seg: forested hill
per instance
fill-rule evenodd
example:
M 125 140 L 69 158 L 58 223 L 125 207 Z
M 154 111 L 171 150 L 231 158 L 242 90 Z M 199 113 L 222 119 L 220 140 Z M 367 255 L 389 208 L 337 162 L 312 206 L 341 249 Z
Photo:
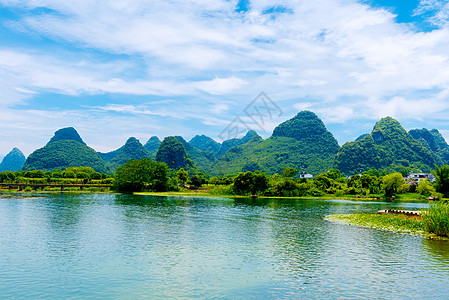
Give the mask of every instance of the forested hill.
M 417 140 L 433 154 L 436 164 L 441 165 L 449 162 L 449 146 L 444 139 L 440 132 L 436 129 L 428 130 L 425 128 L 421 129 L 415 129 L 409 131 L 410 135 Z
M 188 142 L 180 136 L 172 137 L 164 144 L 173 146 L 172 148 L 164 146 L 159 158 L 171 161 L 171 155 L 185 157 L 171 152 L 181 147 L 187 154 L 182 164 L 191 169 L 192 173 L 197 173 L 201 170 L 208 175 L 230 175 L 245 171 L 259 170 L 269 174 L 282 173 L 283 167 L 292 167 L 297 169 L 299 174 L 308 173 L 315 175 L 325 172 L 332 168 L 339 168 L 344 175 L 351 175 L 371 169 L 377 169 L 385 171 L 428 171 L 434 168 L 434 164 L 441 165 L 449 163 L 449 146 L 438 130 L 414 129 L 407 132 L 398 121 L 390 117 L 383 118 L 375 124 L 371 133 L 359 136 L 355 141 L 346 143 L 341 147 L 317 115 L 309 111 L 301 111 L 294 117 L 278 125 L 274 130 L 272 136 L 265 140 L 254 131 L 250 130 L 245 136 L 224 141 L 220 143 L 204 135 L 197 135 Z M 91 148 L 87 146 L 73 127 L 59 129 L 44 147 L 33 152 L 24 163 L 23 170 L 45 170 L 64 169 L 71 166 L 89 166 L 99 172 L 112 172 L 128 160 L 149 157 L 156 160 L 156 155 L 162 144 L 157 136 L 152 136 L 144 146 L 135 138 L 130 138 L 123 147 L 108 153 L 97 153 Z M 179 167 L 177 159 L 175 165 Z
M 326 171 L 332 167 L 335 155 L 339 149 L 338 143 L 331 133 L 328 131 L 322 121 L 313 113 L 309 111 L 302 111 L 293 118 L 284 122 L 275 128 L 272 136 L 265 140 L 258 136 L 252 137 L 250 141 L 245 144 L 234 147 L 230 149 L 221 157 L 215 162 L 209 173 L 216 175 L 227 174 L 235 174 L 242 171 L 248 171 L 259 170 L 269 173 L 267 174 L 282 173 L 282 167 L 293 167 L 303 173 L 310 173 L 317 174 Z
M 92 167 L 95 171 L 104 173 L 108 172 L 103 161 L 97 152 L 85 144 L 75 129 L 69 127 L 56 131 L 52 139 L 42 148 L 36 150 L 28 157 L 23 166 L 23 170 L 45 170 L 63 169 L 74 166 L 83 166 Z
M 436 161 L 434 156 L 421 142 L 417 140 L 403 128 L 399 122 L 390 117 L 386 117 L 376 123 L 371 133 L 353 142 L 345 143 L 340 149 L 336 156 L 335 163 L 336 168 L 340 169 L 343 173 L 348 175 L 356 173 L 360 173 L 369 169 L 397 169 L 410 167 L 422 170 L 431 169 Z
M 116 168 L 124 164 L 129 160 L 134 159 L 139 159 L 146 158 L 150 157 L 150 153 L 146 150 L 139 140 L 134 137 L 130 137 L 126 142 L 124 146 L 112 152 L 115 155 L 105 164 L 109 171 L 114 172 Z
M 0 172 L 7 171 L 17 171 L 21 169 L 26 159 L 23 153 L 17 148 L 14 148 L 5 156 L 0 164 Z

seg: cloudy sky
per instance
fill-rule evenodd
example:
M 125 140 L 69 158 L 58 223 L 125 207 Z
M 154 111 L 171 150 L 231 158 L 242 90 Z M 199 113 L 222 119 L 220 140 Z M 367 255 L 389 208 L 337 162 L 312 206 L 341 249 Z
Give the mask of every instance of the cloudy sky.
M 46 144 L 57 129 L 72 126 L 76 128 L 86 143 L 98 151 L 106 152 L 118 148 L 132 135 L 144 143 L 152 136 L 181 135 L 189 141 L 195 134 L 206 134 L 220 142 L 222 132 L 237 119 L 266 138 L 277 124 L 286 120 L 305 109 L 315 112 L 342 145 L 371 130 L 375 122 L 385 116 L 395 117 L 407 128 L 438 128 L 449 141 L 449 0 L 300 0 L 296 1 L 254 0 L 227 1 L 217 0 L 103 0 L 99 1 L 23 0 L 0 0 L 0 154 L 5 154 L 17 146 L 27 155 Z M 279 109 L 261 124 L 248 116 L 245 110 L 262 91 Z

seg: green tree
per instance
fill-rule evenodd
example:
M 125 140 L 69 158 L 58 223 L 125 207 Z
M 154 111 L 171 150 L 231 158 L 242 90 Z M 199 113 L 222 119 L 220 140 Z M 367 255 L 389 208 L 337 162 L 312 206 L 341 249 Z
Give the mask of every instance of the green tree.
M 420 180 L 416 189 L 418 193 L 422 195 L 429 196 L 435 193 L 435 189 L 429 180 L 425 179 L 426 180 Z
M 246 195 L 250 194 L 254 195 L 258 192 L 264 192 L 268 187 L 268 179 L 265 173 L 262 173 L 258 171 L 254 172 L 246 171 L 248 172 L 240 173 L 234 180 L 234 189 L 237 194 L 242 195 Z
M 449 197 L 449 166 L 446 164 L 439 167 L 435 164 L 435 171 L 433 172 L 435 176 L 435 184 L 437 192 L 442 193 L 445 197 Z
M 155 191 L 165 191 L 168 185 L 168 169 L 166 163 L 154 162 L 147 158 L 136 160 L 131 160 L 116 169 L 116 172 L 114 182 L 114 190 L 121 192 L 129 193 L 142 191 L 146 187 Z
M 294 177 L 297 173 L 297 169 L 292 167 L 284 167 L 283 170 L 283 177 L 287 178 L 288 177 Z
M 324 174 L 324 175 L 329 178 L 335 180 L 340 178 L 343 177 L 340 171 L 341 170 L 335 169 L 331 169 Z
M 176 171 L 175 175 L 178 180 L 183 184 L 189 179 L 189 176 L 188 171 L 187 171 L 182 168 L 177 171 Z
M 404 183 L 404 179 L 401 173 L 393 173 L 384 176 L 382 182 L 382 188 L 385 193 L 385 197 L 390 197 L 397 193 L 401 190 L 401 187 Z
M 202 183 L 201 178 L 199 175 L 192 175 L 192 177 L 190 179 L 190 184 L 195 187 L 197 188 L 201 187 Z

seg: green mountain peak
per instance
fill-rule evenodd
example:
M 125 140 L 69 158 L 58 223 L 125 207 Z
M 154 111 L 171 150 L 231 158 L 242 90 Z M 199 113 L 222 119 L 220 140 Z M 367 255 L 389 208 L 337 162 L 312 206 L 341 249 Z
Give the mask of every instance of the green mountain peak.
M 48 144 L 62 140 L 72 140 L 80 143 L 86 145 L 76 130 L 72 127 L 66 127 L 68 128 L 64 128 L 57 130 L 54 134 L 54 135 L 48 143 Z

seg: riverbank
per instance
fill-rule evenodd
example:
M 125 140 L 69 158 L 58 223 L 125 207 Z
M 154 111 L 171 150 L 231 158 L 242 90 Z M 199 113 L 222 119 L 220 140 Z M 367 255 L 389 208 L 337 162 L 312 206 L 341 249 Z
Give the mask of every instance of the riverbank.
M 408 194 L 403 194 L 398 197 L 394 200 L 389 200 L 385 199 L 382 195 L 371 195 L 367 196 L 349 195 L 337 196 L 332 194 L 321 196 L 308 196 L 294 197 L 272 196 L 257 196 L 257 198 L 266 199 L 307 199 L 330 200 L 336 199 L 339 200 L 364 201 L 383 201 L 406 202 L 411 202 L 426 203 L 429 201 L 427 199 L 420 197 L 417 194 L 412 193 Z M 136 195 L 166 196 L 185 197 L 198 197 L 215 198 L 219 197 L 226 198 L 250 198 L 250 196 L 246 196 L 226 194 L 213 194 L 207 191 L 203 190 L 189 190 L 185 191 L 153 192 L 143 192 L 133 193 Z
M 449 240 L 449 238 L 437 236 L 437 235 L 425 231 L 424 226 L 419 216 L 394 215 L 378 214 L 365 214 L 361 213 L 359 214 L 346 214 L 330 215 L 325 217 L 325 220 L 335 223 L 364 227 L 380 230 L 391 231 L 399 233 L 416 235 L 431 239 L 445 240 Z

